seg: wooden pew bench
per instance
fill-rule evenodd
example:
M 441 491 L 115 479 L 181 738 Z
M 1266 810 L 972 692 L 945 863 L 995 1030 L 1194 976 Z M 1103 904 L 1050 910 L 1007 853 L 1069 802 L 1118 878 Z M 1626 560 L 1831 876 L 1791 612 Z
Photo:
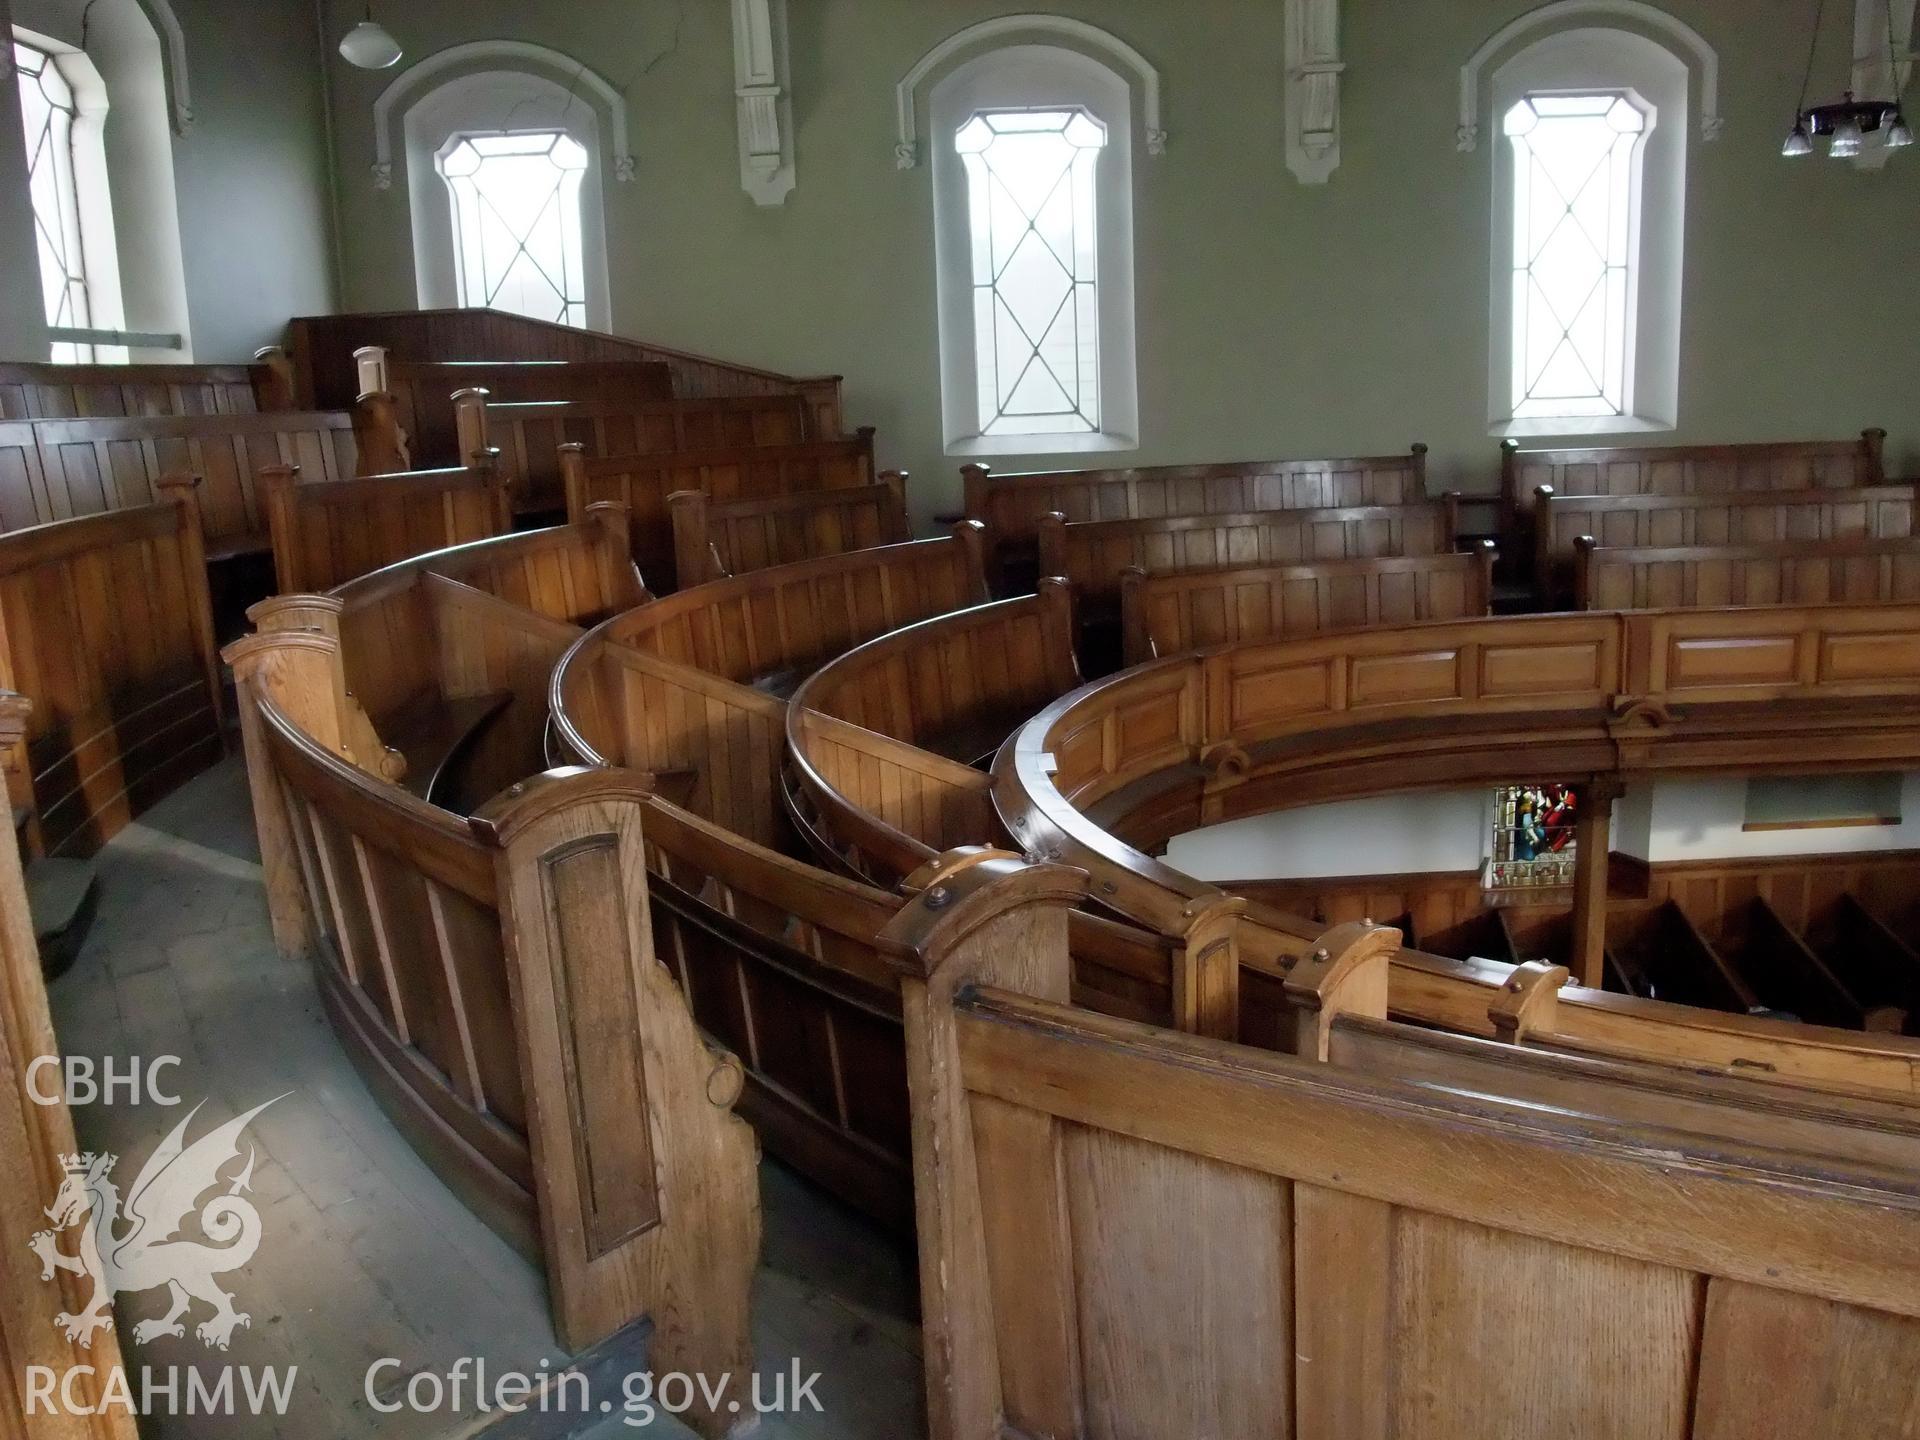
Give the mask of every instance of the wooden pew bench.
M 320 592 L 363 574 L 428 552 L 508 533 L 512 525 L 505 477 L 491 463 L 469 468 L 404 472 L 342 480 L 306 480 L 297 467 L 276 467 L 261 472 L 279 592 Z
M 1471 552 L 1441 556 L 1385 557 L 1163 574 L 1131 566 L 1121 575 L 1121 625 L 1124 662 L 1129 665 L 1181 651 L 1284 635 L 1417 621 L 1473 618 L 1490 613 L 1494 556 L 1490 541 Z
M 911 537 L 905 505 L 904 474 L 885 471 L 873 485 L 749 499 L 717 500 L 700 491 L 676 491 L 668 497 L 677 584 L 681 587 L 773 566 L 907 542 Z
M 1574 600 L 1577 609 L 1614 610 L 1753 605 L 1904 602 L 1920 599 L 1920 541 L 1912 538 L 1797 541 L 1783 544 L 1625 547 L 1600 546 L 1591 535 L 1575 539 Z
M 1592 1086 L 1572 1114 L 1529 1095 L 1364 1070 L 1106 1019 L 1071 1005 L 1064 919 L 1085 881 L 1060 868 L 996 886 L 991 876 L 955 877 L 940 906 L 911 905 L 881 939 L 901 971 L 910 1060 L 929 1415 L 936 1440 L 1010 1431 L 1036 1435 L 1135 1426 L 1141 1434 L 1412 1434 L 1458 1437 L 1538 1433 L 1761 1434 L 1780 1419 L 1859 1432 L 1897 1423 L 1906 1396 L 1869 1384 L 1839 1395 L 1826 1379 L 1870 1346 L 1897 1373 L 1920 1363 L 1919 1273 L 1890 1275 L 1887 1256 L 1920 1256 L 1920 1199 L 1908 1167 L 1795 1153 L 1775 1141 L 1689 1131 L 1611 1086 Z M 1807 1368 L 1754 1385 L 1784 1346 L 1807 1357 Z M 1760 1094 L 1739 1125 L 1792 1124 Z M 1573 1332 L 1624 1337 L 1617 1346 L 1566 1346 Z M 1169 1268 L 1169 1252 L 1221 1261 Z M 1077 1326 L 1101 1336 L 1092 1350 L 1076 1343 Z
M 220 757 L 224 750 L 223 703 L 193 477 L 169 475 L 158 483 L 160 501 L 0 534 L 0 669 L 8 687 L 33 701 L 23 743 L 5 758 L 9 797 L 29 855 L 86 858 L 151 803 Z
M 1179 516 L 1240 514 L 1265 511 L 1414 504 L 1426 500 L 1425 477 L 1426 446 L 1417 444 L 1403 455 L 1338 459 L 1284 460 L 996 475 L 981 463 L 962 466 L 965 513 L 986 526 L 993 575 L 1000 593 L 1019 593 L 1047 570 L 1034 570 L 1036 535 L 1043 516 L 1059 511 L 1069 522 L 1139 520 Z
M 405 469 L 404 454 L 376 408 L 364 404 L 351 412 L 282 412 L 0 422 L 0 526 L 12 528 L 153 503 L 160 478 L 171 473 L 201 476 L 200 506 L 207 553 L 212 560 L 268 547 L 264 498 L 255 482 L 258 471 L 296 465 L 309 477 L 340 480 L 379 469 Z
M 582 361 L 439 361 L 393 359 L 377 346 L 356 353 L 360 393 L 392 395 L 396 422 L 407 439 L 416 465 L 426 469 L 464 464 L 454 396 L 464 391 L 483 391 L 495 402 L 572 402 L 617 408 L 637 403 L 673 400 L 672 376 L 665 362 L 634 360 Z
M 1539 597 L 1550 602 L 1572 598 L 1577 541 L 1584 536 L 1607 548 L 1751 546 L 1903 538 L 1914 534 L 1915 486 L 1908 484 L 1837 489 L 1829 488 L 1682 495 L 1560 496 L 1548 485 L 1535 491 L 1535 581 Z
M 1526 449 L 1515 439 L 1501 445 L 1501 486 L 1504 543 L 1514 558 L 1533 553 L 1533 503 L 1540 486 L 1547 485 L 1561 496 L 1673 496 L 1744 493 L 1817 488 L 1860 488 L 1884 484 L 1884 429 L 1867 429 L 1856 440 L 1718 445 Z
M 615 771 L 561 772 L 524 779 L 467 820 L 424 802 L 345 758 L 353 721 L 341 708 L 345 682 L 340 635 L 294 627 L 264 630 L 231 647 L 275 939 L 287 957 L 311 959 L 332 1025 L 378 1100 L 429 1166 L 486 1221 L 546 1265 L 554 1327 L 566 1348 L 580 1350 L 651 1314 L 651 1358 L 744 1384 L 752 1364 L 747 1305 L 760 1242 L 755 1139 L 732 1111 L 744 1076 L 737 1060 L 710 1051 L 655 950 L 644 883 L 645 778 Z M 726 1433 L 731 1420 L 717 1409 L 688 1417 L 709 1438 Z
M 851 440 L 649 453 L 613 452 L 590 453 L 584 445 L 564 444 L 557 453 L 568 516 L 576 519 L 593 501 L 610 500 L 626 506 L 631 517 L 634 558 L 653 587 L 663 592 L 678 588 L 668 498 L 678 491 L 697 491 L 721 502 L 866 488 L 879 482 L 873 468 L 871 430 Z
M 58 364 L 42 362 L 0 362 L 0 420 L 253 414 L 295 409 L 290 360 L 278 349 L 262 350 L 253 365 L 145 364 Z
M 497 403 L 482 389 L 454 395 L 458 452 L 463 458 L 497 448 L 513 481 L 516 513 L 558 509 L 565 497 L 560 450 L 574 444 L 590 457 L 699 454 L 731 457 L 732 463 L 745 463 L 745 451 L 818 445 L 832 446 L 840 438 L 810 436 L 803 404 L 793 395 L 722 397 L 695 400 Z M 861 483 L 871 482 L 871 428 L 853 437 L 864 444 L 869 468 Z

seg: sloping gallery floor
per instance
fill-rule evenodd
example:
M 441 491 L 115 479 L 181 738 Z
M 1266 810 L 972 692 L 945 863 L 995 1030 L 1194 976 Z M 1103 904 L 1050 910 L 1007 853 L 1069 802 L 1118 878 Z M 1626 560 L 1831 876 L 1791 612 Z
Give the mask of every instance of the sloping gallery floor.
M 380 1112 L 333 1037 L 306 966 L 283 961 L 271 947 L 243 770 L 236 757 L 177 792 L 113 842 L 102 856 L 100 914 L 73 969 L 50 987 L 57 1030 L 69 1057 L 181 1057 L 161 1078 L 181 1107 L 97 1103 L 75 1107 L 81 1147 L 121 1155 L 114 1176 L 125 1190 L 150 1153 L 195 1102 L 206 1101 L 192 1134 L 279 1095 L 246 1132 L 259 1154 L 251 1180 L 263 1223 L 261 1245 L 250 1264 L 219 1278 L 251 1319 L 224 1356 L 208 1351 L 193 1335 L 135 1343 L 132 1326 L 169 1308 L 163 1290 L 124 1296 L 118 1314 L 130 1372 L 197 1366 L 204 1386 L 217 1386 L 221 1366 L 298 1368 L 284 1414 L 154 1414 L 141 1428 L 151 1437 L 283 1437 L 287 1440 L 467 1436 L 492 1423 L 469 1404 L 387 1413 L 419 1375 L 447 1377 L 459 1360 L 484 1361 L 492 1375 L 561 1364 L 539 1271 L 486 1229 L 423 1165 Z M 774 1162 L 762 1163 L 766 1241 L 754 1299 L 758 1359 L 764 1375 L 819 1372 L 820 1412 L 765 1416 L 758 1434 L 812 1440 L 896 1440 L 924 1432 L 911 1252 Z M 500 1437 L 692 1434 L 664 1414 L 643 1428 L 619 1404 L 610 1414 L 519 1416 Z M 644 1368 L 632 1345 L 601 1358 L 605 1373 Z

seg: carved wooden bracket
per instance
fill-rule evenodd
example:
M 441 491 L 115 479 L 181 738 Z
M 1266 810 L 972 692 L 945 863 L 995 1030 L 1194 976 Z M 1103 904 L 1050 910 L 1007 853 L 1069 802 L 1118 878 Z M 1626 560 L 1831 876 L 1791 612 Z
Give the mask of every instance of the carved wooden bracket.
M 1523 1043 L 1534 1033 L 1549 1033 L 1554 1030 L 1559 991 L 1569 980 L 1568 967 L 1528 960 L 1517 966 L 1489 1006 L 1489 1018 L 1499 1039 L 1509 1043 Z
M 788 63 L 786 0 L 731 0 L 742 186 L 760 206 L 780 206 L 796 184 L 792 112 Z
M 1344 64 L 1339 57 L 1338 0 L 1287 0 L 1285 34 L 1286 93 L 1285 116 L 1286 164 L 1302 184 L 1325 184 L 1339 163 L 1339 90 Z
M 1323 934 L 1312 954 L 1296 963 L 1284 982 L 1285 996 L 1295 1012 L 1295 1052 L 1305 1058 L 1327 1061 L 1333 1024 L 1342 1013 L 1383 1020 L 1387 1017 L 1391 957 L 1401 948 L 1403 937 L 1400 930 L 1363 921 L 1337 925 Z

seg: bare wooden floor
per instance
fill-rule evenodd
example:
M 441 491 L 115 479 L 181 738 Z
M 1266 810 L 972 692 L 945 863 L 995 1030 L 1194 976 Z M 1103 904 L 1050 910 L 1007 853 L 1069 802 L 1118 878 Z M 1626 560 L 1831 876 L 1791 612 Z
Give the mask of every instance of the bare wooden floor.
M 298 1368 L 284 1415 L 156 1415 L 141 1427 L 148 1437 L 416 1437 L 470 1435 L 492 1422 L 472 1407 L 383 1414 L 416 1374 L 447 1375 L 460 1359 L 482 1360 L 494 1375 L 567 1363 L 548 1325 L 542 1275 L 470 1215 L 389 1125 L 334 1040 L 305 967 L 282 961 L 271 948 L 242 769 L 232 760 L 179 791 L 113 843 L 101 859 L 101 910 L 79 961 L 50 991 L 62 1046 L 69 1056 L 180 1056 L 180 1067 L 163 1078 L 183 1106 L 95 1104 L 75 1108 L 81 1145 L 122 1156 L 114 1176 L 125 1189 L 158 1142 L 204 1097 L 192 1134 L 279 1095 L 246 1134 L 259 1153 L 252 1179 L 264 1233 L 252 1263 L 220 1279 L 251 1319 L 221 1356 L 187 1336 L 135 1343 L 133 1324 L 167 1309 L 164 1291 L 124 1296 L 117 1314 L 130 1369 L 197 1366 L 212 1383 L 221 1366 Z M 765 1416 L 761 1436 L 893 1440 L 925 1433 L 910 1252 L 773 1162 L 762 1163 L 766 1244 L 756 1292 L 756 1349 L 763 1374 L 819 1372 L 820 1413 Z M 640 1429 L 620 1410 L 579 1418 L 520 1416 L 502 1435 L 690 1435 L 665 1416 Z M 389 1357 L 401 1363 L 381 1369 L 372 1397 L 365 1392 L 369 1366 Z

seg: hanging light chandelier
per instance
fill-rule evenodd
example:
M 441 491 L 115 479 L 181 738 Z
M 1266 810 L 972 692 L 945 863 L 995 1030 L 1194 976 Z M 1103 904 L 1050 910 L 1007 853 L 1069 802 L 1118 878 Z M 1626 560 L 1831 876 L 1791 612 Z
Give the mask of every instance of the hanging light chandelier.
M 1789 158 L 1815 153 L 1815 137 L 1826 137 L 1828 156 L 1843 159 L 1861 154 L 1867 134 L 1884 133 L 1883 148 L 1901 148 L 1913 145 L 1913 134 L 1905 118 L 1899 97 L 1898 65 L 1891 2 L 1886 5 L 1889 79 L 1894 98 L 1861 100 L 1849 89 L 1840 101 L 1814 107 L 1807 104 L 1826 0 L 1819 0 L 1795 120 L 1781 150 Z
M 391 33 L 373 19 L 371 4 L 368 0 L 365 19 L 353 27 L 342 39 L 338 48 L 342 57 L 356 67 L 369 70 L 390 68 L 400 60 L 404 51 Z

